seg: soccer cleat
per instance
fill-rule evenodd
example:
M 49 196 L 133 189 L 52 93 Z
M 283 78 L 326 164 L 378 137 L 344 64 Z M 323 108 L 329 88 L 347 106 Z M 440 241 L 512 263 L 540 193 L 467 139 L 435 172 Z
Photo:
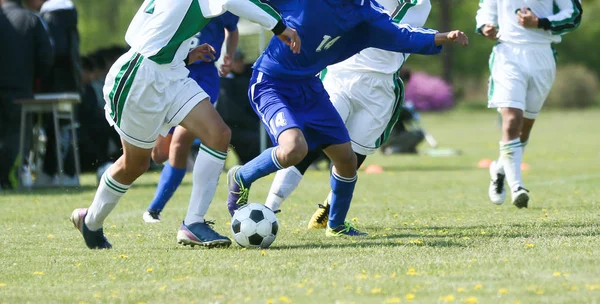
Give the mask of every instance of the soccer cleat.
M 112 245 L 108 241 L 104 235 L 102 228 L 96 231 L 89 230 L 85 223 L 85 218 L 87 214 L 88 208 L 80 208 L 74 210 L 70 218 L 76 229 L 80 231 L 88 248 L 93 249 L 111 249 Z
M 161 223 L 160 214 L 158 211 L 148 210 L 143 214 L 143 220 L 147 223 Z
M 307 229 L 324 229 L 327 227 L 328 217 L 330 209 L 330 205 L 328 199 L 326 199 L 323 204 L 318 204 L 318 208 L 314 213 L 309 221 Z
M 238 171 L 242 166 L 237 165 L 231 168 L 228 172 L 228 183 L 229 193 L 227 201 L 228 209 L 232 217 L 236 210 L 243 206 L 247 204 L 248 200 L 249 192 L 249 188 L 245 187 L 242 182 L 237 180 L 236 176 Z
M 196 245 L 202 246 L 210 248 L 217 247 L 227 247 L 231 245 L 231 240 L 227 237 L 221 235 L 214 231 L 210 225 L 215 224 L 211 222 L 206 221 L 201 223 L 194 223 L 190 225 L 182 224 L 177 234 L 177 240 L 179 244 L 186 245 L 193 247 Z
M 488 193 L 492 203 L 499 205 L 505 201 L 506 197 L 505 178 L 505 174 L 499 173 L 496 169 L 496 161 L 493 161 L 490 166 L 489 169 L 491 179 Z
M 517 190 L 512 193 L 512 203 L 519 209 L 528 207 L 528 202 L 530 198 L 528 193 L 530 191 L 522 187 L 519 187 Z
M 326 232 L 326 236 L 329 237 L 363 237 L 368 236 L 368 234 L 364 232 L 359 231 L 352 223 L 348 222 L 344 222 L 344 224 L 339 226 L 335 228 L 330 228 L 327 224 Z

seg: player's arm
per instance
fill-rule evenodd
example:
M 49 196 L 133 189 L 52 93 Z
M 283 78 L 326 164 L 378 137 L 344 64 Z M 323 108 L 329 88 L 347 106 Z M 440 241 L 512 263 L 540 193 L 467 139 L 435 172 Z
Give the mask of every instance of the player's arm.
M 538 18 L 530 9 L 523 9 L 518 12 L 519 23 L 524 27 L 535 28 L 539 28 L 550 31 L 555 35 L 562 35 L 574 30 L 580 25 L 583 11 L 579 0 L 554 0 L 554 4 L 558 7 L 558 11 L 553 15 L 542 18 Z
M 480 34 L 493 40 L 497 40 L 498 26 L 497 0 L 480 0 L 479 4 L 479 8 L 476 15 L 476 33 Z
M 231 67 L 231 61 L 238 46 L 239 40 L 239 32 L 237 26 L 237 20 L 235 24 L 231 24 L 226 27 L 226 52 L 223 58 L 223 62 L 220 67 L 219 71 L 221 76 L 225 76 L 230 73 Z
M 295 30 L 286 26 L 279 11 L 266 0 L 227 0 L 224 5 L 225 9 L 238 16 L 245 18 L 262 26 L 272 31 L 280 39 L 289 46 L 294 53 L 299 53 L 300 51 L 301 41 Z
M 440 33 L 434 30 L 412 27 L 405 24 L 395 24 L 385 13 L 380 17 L 371 21 L 368 25 L 366 47 L 373 47 L 396 52 L 432 55 L 441 52 L 441 46 L 449 43 L 456 42 L 462 45 L 468 45 L 468 40 L 465 34 L 459 31 L 455 31 L 447 33 Z

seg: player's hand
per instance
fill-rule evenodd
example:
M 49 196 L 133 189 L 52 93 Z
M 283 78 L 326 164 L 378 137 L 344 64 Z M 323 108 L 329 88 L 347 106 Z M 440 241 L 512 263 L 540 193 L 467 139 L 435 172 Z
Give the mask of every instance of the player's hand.
M 462 46 L 467 46 L 469 42 L 468 38 L 464 32 L 457 30 L 455 30 L 448 33 L 447 34 L 447 39 L 458 44 Z
M 188 57 L 188 61 L 191 65 L 191 63 L 195 63 L 196 61 L 201 60 L 205 62 L 211 62 L 215 60 L 215 49 L 210 45 L 206 43 L 203 44 L 195 48 L 191 51 L 189 52 Z
M 219 70 L 220 76 L 224 77 L 230 73 L 231 69 L 231 58 L 229 55 L 225 55 L 223 58 L 223 62 L 221 65 Z
M 538 28 L 539 20 L 537 16 L 528 8 L 523 8 L 517 11 L 517 15 L 518 21 L 520 25 L 526 28 Z
M 297 30 L 287 27 L 286 28 L 279 36 L 278 34 L 278 38 L 282 41 L 287 45 L 288 45 L 294 54 L 299 54 L 301 49 L 301 40 L 296 31 Z
M 481 29 L 481 31 L 482 35 L 494 41 L 498 40 L 497 33 L 498 35 L 498 30 L 497 26 L 489 24 L 485 24 Z

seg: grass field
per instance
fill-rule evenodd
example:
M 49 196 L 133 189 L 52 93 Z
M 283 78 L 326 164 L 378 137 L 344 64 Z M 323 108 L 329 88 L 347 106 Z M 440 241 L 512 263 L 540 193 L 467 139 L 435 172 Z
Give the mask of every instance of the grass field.
M 162 224 L 148 225 L 142 222 L 141 215 L 153 195 L 159 173 L 148 173 L 130 190 L 104 226 L 115 249 L 108 251 L 89 251 L 68 219 L 73 208 L 89 206 L 95 192 L 95 176 L 85 176 L 82 189 L 0 194 L 0 303 L 44 302 L 133 303 L 413 303 L 591 303 L 600 302 L 600 220 L 600 138 L 598 126 L 600 110 L 581 112 L 544 112 L 536 126 L 524 158 L 532 168 L 524 173 L 525 183 L 532 195 L 529 209 L 518 210 L 508 202 L 501 206 L 493 206 L 487 199 L 488 171 L 475 167 L 479 159 L 497 157 L 499 135 L 493 111 L 477 112 L 457 111 L 441 115 L 424 115 L 424 123 L 443 146 L 462 149 L 462 156 L 432 158 L 427 156 L 373 156 L 366 164 L 380 164 L 386 172 L 372 175 L 361 173 L 349 217 L 372 235 L 368 238 L 353 241 L 326 238 L 323 231 L 306 231 L 306 224 L 316 205 L 326 196 L 329 182 L 326 171 L 311 171 L 278 216 L 280 227 L 278 238 L 269 250 L 244 250 L 235 245 L 227 249 L 193 249 L 175 244 L 176 231 L 186 211 L 192 181 L 189 174 L 164 213 Z M 228 214 L 224 204 L 226 189 L 223 177 L 208 217 L 215 219 L 218 232 L 229 233 Z M 250 201 L 263 201 L 273 176 L 254 184 Z

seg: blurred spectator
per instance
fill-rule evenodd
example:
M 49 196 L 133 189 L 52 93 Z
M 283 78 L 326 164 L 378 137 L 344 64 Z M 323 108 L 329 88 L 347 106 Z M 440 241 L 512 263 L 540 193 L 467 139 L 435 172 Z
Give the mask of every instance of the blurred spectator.
M 21 106 L 13 104 L 14 100 L 21 98 L 33 98 L 33 91 L 36 78 L 44 77 L 52 65 L 53 53 L 50 39 L 41 19 L 31 12 L 23 8 L 19 0 L 0 0 L 1 5 L 0 16 L 0 146 L 0 184 L 2 188 L 12 188 L 18 185 L 17 179 L 16 162 L 18 158 L 20 118 Z
M 219 100 L 216 107 L 219 113 L 232 131 L 231 143 L 242 165 L 262 153 L 260 146 L 260 133 L 259 128 L 263 128 L 252 107 L 248 98 L 248 86 L 252 72 L 251 68 L 252 64 L 245 64 L 244 60 L 245 58 L 244 54 L 239 50 L 234 53 L 231 64 L 231 72 L 225 77 L 221 79 Z
M 77 27 L 78 17 L 76 8 L 70 0 L 27 0 L 27 6 L 34 10 L 39 11 L 43 19 L 46 23 L 52 39 L 54 48 L 54 64 L 48 76 L 41 80 L 41 89 L 43 93 L 80 92 L 81 68 L 79 52 L 79 35 Z M 64 173 L 62 184 L 77 185 L 79 182 L 75 176 L 75 169 L 73 160 L 64 160 L 64 172 L 57 172 L 58 168 L 56 150 L 55 132 L 52 121 L 52 116 L 49 114 L 44 116 L 44 126 L 47 140 L 42 172 L 37 173 L 36 185 L 43 185 L 54 184 L 58 182 L 59 175 Z M 61 150 L 74 149 L 70 144 L 70 134 L 69 129 L 77 126 L 68 126 L 61 123 L 60 135 L 63 139 L 64 146 Z M 67 152 L 72 155 L 71 150 Z

